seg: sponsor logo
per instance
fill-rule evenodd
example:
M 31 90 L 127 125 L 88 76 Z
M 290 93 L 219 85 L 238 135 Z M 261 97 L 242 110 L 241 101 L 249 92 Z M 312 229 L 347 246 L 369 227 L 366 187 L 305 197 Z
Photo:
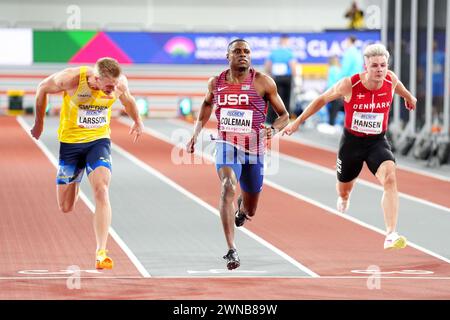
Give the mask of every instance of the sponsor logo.
M 195 50 L 195 45 L 192 40 L 186 37 L 178 36 L 177 36 L 168 40 L 166 44 L 164 46 L 164 50 L 168 53 L 173 57 L 187 57 L 191 55 Z
M 80 104 L 78 107 L 79 109 L 84 110 L 98 111 L 102 111 L 106 109 L 108 109 L 108 107 L 106 106 L 92 105 L 88 105 Z
M 342 167 L 342 160 L 338 158 L 337 157 L 336 168 L 338 173 L 341 173 Z
M 244 112 L 243 111 L 233 110 L 229 110 L 231 111 L 227 111 L 227 116 L 239 117 L 243 117 L 244 116 Z
M 362 119 L 372 120 L 377 118 L 377 115 L 375 114 L 371 114 L 366 113 L 359 115 L 361 116 L 361 120 Z
M 110 159 L 103 157 L 99 157 L 99 160 L 107 163 L 111 163 Z
M 219 92 L 229 87 L 227 85 L 226 87 L 222 87 L 217 89 L 218 93 Z

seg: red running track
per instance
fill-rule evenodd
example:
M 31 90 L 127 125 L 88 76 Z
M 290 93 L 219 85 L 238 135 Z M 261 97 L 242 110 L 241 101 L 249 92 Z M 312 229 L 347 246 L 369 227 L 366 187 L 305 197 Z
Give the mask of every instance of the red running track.
M 429 278 L 424 280 L 398 279 L 381 279 L 381 290 L 367 290 L 367 278 L 271 279 L 142 279 L 127 257 L 111 238 L 110 247 L 117 264 L 116 270 L 100 275 L 99 279 L 83 277 L 80 290 L 68 290 L 65 279 L 18 278 L 17 270 L 43 269 L 58 270 L 77 263 L 83 269 L 92 269 L 92 251 L 95 246 L 92 227 L 92 215 L 83 203 L 79 201 L 75 214 L 61 214 L 56 207 L 54 178 L 56 170 L 14 119 L 0 117 L 0 174 L 2 178 L 0 189 L 1 243 L 0 258 L 1 282 L 0 299 L 263 299 L 448 299 L 450 295 L 448 279 L 438 280 Z M 436 276 L 449 275 L 449 267 L 441 261 L 410 248 L 400 252 L 386 253 L 381 249 L 383 237 L 266 186 L 258 215 L 248 228 L 321 275 L 349 275 L 352 268 L 362 269 L 371 264 L 379 264 L 383 270 L 422 269 L 433 270 Z M 128 127 L 113 120 L 113 141 L 215 207 L 218 200 L 218 181 L 212 165 L 174 166 L 170 160 L 171 145 L 147 135 L 137 144 L 132 144 L 128 135 Z M 273 219 L 279 213 L 283 211 L 283 219 Z M 136 279 L 126 279 L 122 277 L 132 275 Z M 285 208 L 299 208 L 296 212 Z
M 371 265 L 379 265 L 382 270 L 397 271 L 405 269 L 416 269 L 433 271 L 435 276 L 450 276 L 450 266 L 442 261 L 410 247 L 400 251 L 384 251 L 382 248 L 384 237 L 381 235 L 321 209 L 270 187 L 265 186 L 256 218 L 247 225 L 248 229 L 265 239 L 310 269 L 322 276 L 352 276 L 351 270 L 358 270 L 365 269 Z M 205 201 L 211 205 L 217 208 L 219 193 L 219 183 L 215 171 L 214 166 L 206 164 L 177 165 L 172 162 L 170 157 L 173 146 L 152 136 L 144 135 L 140 144 L 133 144 L 127 135 L 129 127 L 117 121 L 113 121 L 114 129 L 112 137 L 114 142 L 141 160 Z M 241 253 L 241 258 L 245 264 L 245 253 Z M 152 148 L 145 148 L 141 145 L 148 145 Z M 201 158 L 196 160 L 201 163 Z
M 1 264 L 0 277 L 17 277 L 22 275 L 17 272 L 25 270 L 42 270 L 59 271 L 73 265 L 79 266 L 83 270 L 91 270 L 95 268 L 95 255 L 96 245 L 92 221 L 93 215 L 83 201 L 79 200 L 74 212 L 66 214 L 60 212 L 57 206 L 56 195 L 56 169 L 21 127 L 14 117 L 0 117 L 0 175 L 1 179 L 0 188 L 0 258 Z M 114 240 L 110 237 L 108 245 L 117 266 L 114 270 L 103 272 L 96 276 L 136 276 L 140 275 L 135 267 Z M 40 292 L 36 290 L 29 296 L 18 296 L 14 290 L 7 290 L 8 286 L 2 281 L 2 290 L 0 290 L 0 298 L 36 298 L 45 299 L 53 296 L 53 288 L 58 295 L 64 286 L 52 288 L 48 291 Z M 104 290 L 109 290 L 107 285 Z
M 403 193 L 447 207 L 450 207 L 450 183 L 439 179 L 423 175 L 399 168 L 397 168 L 397 180 L 399 191 Z M 298 142 L 282 138 L 280 141 L 280 147 L 279 152 L 329 169 L 335 170 L 336 166 L 336 152 L 334 152 L 311 146 L 306 145 Z M 368 169 L 365 164 L 359 178 L 379 185 L 378 181 Z M 212 121 L 206 124 L 206 128 L 211 129 L 217 129 L 217 122 Z M 186 121 L 192 124 L 192 121 Z

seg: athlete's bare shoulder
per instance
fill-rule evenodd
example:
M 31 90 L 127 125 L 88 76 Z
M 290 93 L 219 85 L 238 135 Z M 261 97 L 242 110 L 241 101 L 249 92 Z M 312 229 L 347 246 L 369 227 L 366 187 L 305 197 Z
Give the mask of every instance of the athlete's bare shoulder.
M 345 93 L 350 92 L 351 92 L 352 86 L 353 86 L 352 81 L 350 77 L 346 77 L 342 79 L 338 82 L 338 85 L 341 91 Z
M 255 73 L 255 81 L 259 81 L 264 82 L 271 84 L 271 83 L 275 83 L 272 77 L 271 77 L 267 74 L 263 72 L 257 71 Z
M 128 81 L 127 77 L 123 74 L 121 74 L 118 79 L 117 88 L 116 90 L 119 95 L 124 92 L 128 91 L 129 89 Z
M 95 69 L 93 67 L 87 66 L 86 69 L 86 78 L 88 78 L 92 77 L 95 73 Z M 81 72 L 81 69 L 80 70 Z
M 86 73 L 87 75 L 91 75 L 94 74 L 94 68 L 90 66 L 87 66 L 86 69 Z M 81 67 L 79 67 L 78 68 L 81 72 Z
M 71 67 L 64 69 L 61 71 L 67 74 L 70 74 L 74 76 L 77 75 L 79 76 L 81 71 L 81 67 Z
M 215 89 L 218 78 L 218 76 L 213 76 L 208 79 L 208 91 L 212 93 L 214 90 Z
M 387 70 L 387 74 L 392 78 L 395 79 L 393 78 L 397 78 L 397 75 L 391 70 Z
M 398 81 L 398 77 L 397 76 L 393 71 L 389 70 L 388 69 L 387 73 L 391 78 L 393 83 Z
M 256 88 L 262 88 L 265 92 L 269 92 L 276 88 L 276 84 L 272 77 L 271 77 L 265 73 L 258 71 L 256 71 L 255 77 L 255 81 L 254 83 Z
M 344 97 L 344 100 L 348 102 L 351 98 L 352 94 L 352 82 L 350 77 L 345 77 L 339 81 L 332 87 L 331 87 L 329 91 L 333 96 L 333 98 Z
M 51 75 L 42 81 L 41 85 L 50 87 L 54 88 L 58 88 L 62 91 L 65 90 L 69 90 L 77 87 L 79 83 L 79 79 L 80 71 L 79 67 L 73 67 L 71 68 L 67 68 L 57 72 Z

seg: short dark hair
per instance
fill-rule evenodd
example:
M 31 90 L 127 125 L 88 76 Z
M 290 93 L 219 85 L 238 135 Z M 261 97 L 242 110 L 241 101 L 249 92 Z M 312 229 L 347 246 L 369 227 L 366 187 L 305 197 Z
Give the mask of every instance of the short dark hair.
M 248 44 L 249 43 L 245 40 L 241 38 L 237 38 L 239 39 L 232 40 L 228 45 L 227 48 L 227 52 L 229 52 L 232 45 L 237 42 L 244 42 Z
M 357 40 L 356 36 L 352 35 L 347 38 L 349 39 L 351 43 L 355 43 Z

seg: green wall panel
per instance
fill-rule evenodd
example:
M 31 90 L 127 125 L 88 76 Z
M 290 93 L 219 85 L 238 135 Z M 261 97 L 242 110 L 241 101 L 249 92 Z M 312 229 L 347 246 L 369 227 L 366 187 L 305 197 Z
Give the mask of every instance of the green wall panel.
M 66 63 L 70 60 L 72 56 L 76 54 L 97 32 L 93 31 L 34 31 L 33 38 L 34 62 L 59 62 Z

